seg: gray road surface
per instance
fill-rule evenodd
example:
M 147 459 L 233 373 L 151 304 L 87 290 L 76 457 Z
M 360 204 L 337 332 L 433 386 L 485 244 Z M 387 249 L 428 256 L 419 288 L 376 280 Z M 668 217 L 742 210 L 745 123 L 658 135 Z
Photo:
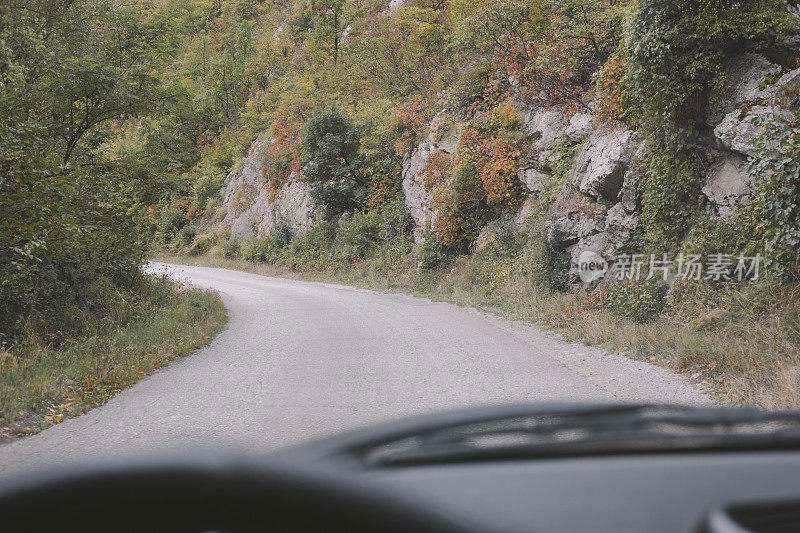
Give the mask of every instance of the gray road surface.
M 235 452 L 256 453 L 304 440 L 399 417 L 450 408 L 513 402 L 562 401 L 641 401 L 705 404 L 710 400 L 681 378 L 660 368 L 584 346 L 568 344 L 534 328 L 456 306 L 400 295 L 390 295 L 333 285 L 277 279 L 226 270 L 153 264 L 150 269 L 220 292 L 230 313 L 229 326 L 210 346 L 154 374 L 84 416 L 64 422 L 36 435 L 0 447 L 0 477 L 75 460 L 93 460 L 125 455 L 211 447 Z

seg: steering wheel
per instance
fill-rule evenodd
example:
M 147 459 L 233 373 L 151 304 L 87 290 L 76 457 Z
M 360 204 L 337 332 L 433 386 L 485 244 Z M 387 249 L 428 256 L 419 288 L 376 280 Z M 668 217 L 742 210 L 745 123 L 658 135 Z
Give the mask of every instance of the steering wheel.
M 95 467 L 73 471 L 65 475 L 50 474 L 34 480 L 26 480 L 0 490 L 0 522 L 4 531 L 15 532 L 61 531 L 66 533 L 94 531 L 196 533 L 208 531 L 343 531 L 422 532 L 465 531 L 443 517 L 359 485 L 349 476 L 235 460 L 185 459 L 131 464 L 105 469 Z

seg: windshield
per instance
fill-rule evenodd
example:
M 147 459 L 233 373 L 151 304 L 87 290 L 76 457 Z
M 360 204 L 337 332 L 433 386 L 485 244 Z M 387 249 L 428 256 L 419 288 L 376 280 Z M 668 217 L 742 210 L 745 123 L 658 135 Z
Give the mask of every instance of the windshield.
M 380 423 L 449 410 L 512 404 L 626 406 L 523 422 L 505 417 L 501 425 L 415 435 L 412 448 L 383 450 L 375 461 L 396 464 L 448 457 L 620 450 L 711 447 L 734 434 L 730 447 L 764 446 L 763 434 L 796 435 L 794 409 L 800 405 L 800 22 L 796 7 L 781 0 L 616 0 L 3 0 L 0 4 L 0 472 L 24 472 L 73 461 L 196 447 L 259 453 Z M 758 408 L 722 421 L 703 409 L 720 406 Z M 491 443 L 475 455 L 474 439 Z

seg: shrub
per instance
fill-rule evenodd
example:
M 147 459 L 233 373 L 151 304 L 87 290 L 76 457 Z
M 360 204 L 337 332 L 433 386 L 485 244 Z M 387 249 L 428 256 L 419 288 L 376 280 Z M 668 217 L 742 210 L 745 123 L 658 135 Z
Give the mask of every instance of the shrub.
M 628 318 L 637 323 L 646 323 L 656 319 L 666 306 L 666 287 L 654 278 L 649 280 L 634 280 L 610 285 L 599 291 L 599 301 L 601 306 L 622 317 Z
M 772 120 L 764 124 L 765 131 L 756 142 L 756 156 L 751 159 L 748 169 L 756 183 L 758 191 L 755 207 L 759 212 L 764 232 L 764 250 L 767 261 L 767 266 L 774 274 L 776 278 L 782 281 L 800 281 L 800 129 L 796 117 L 793 123 L 780 120 Z
M 271 230 L 268 236 L 262 239 L 251 239 L 244 245 L 243 254 L 244 259 L 250 262 L 275 263 L 279 260 L 283 251 L 287 249 L 291 243 L 293 237 L 291 229 L 285 222 L 278 222 Z
M 286 250 L 285 261 L 290 268 L 301 269 L 324 270 L 334 265 L 334 255 L 332 251 L 332 243 L 334 236 L 334 228 L 330 222 L 320 221 L 304 233 L 295 238 Z
M 217 243 L 218 237 L 213 234 L 207 234 L 205 235 L 201 235 L 196 238 L 188 249 L 187 254 L 191 256 L 198 256 L 205 255 Z
M 223 257 L 230 259 L 239 257 L 241 253 L 241 246 L 238 240 L 233 239 L 229 239 L 225 241 L 222 249 L 222 253 Z
M 342 231 L 339 239 L 341 252 L 349 259 L 355 258 L 364 259 L 374 248 L 380 241 L 381 226 L 380 222 L 380 214 L 378 210 L 355 213 L 345 225 Z
M 747 0 L 740 2 L 725 0 L 712 0 L 700 2 L 687 2 L 683 0 L 641 0 L 628 29 L 627 53 L 630 60 L 627 72 L 623 80 L 623 94 L 628 108 L 644 121 L 667 121 L 674 125 L 696 127 L 703 124 L 709 96 L 722 96 L 724 87 L 723 66 L 727 58 L 744 50 L 775 45 L 790 27 L 788 13 L 783 0 Z
M 396 138 L 395 145 L 396 154 L 401 157 L 405 156 L 425 133 L 424 130 L 428 120 L 428 115 L 427 110 L 428 104 L 422 96 L 417 96 L 402 104 L 393 114 L 391 120 L 391 129 L 393 134 Z
M 193 190 L 193 205 L 199 210 L 204 211 L 208 211 L 207 207 L 209 202 L 219 191 L 222 185 L 222 180 L 212 177 L 206 176 L 202 176 L 195 182 Z
M 433 230 L 440 243 L 455 250 L 465 250 L 477 236 L 479 228 L 492 218 L 494 209 L 517 206 L 524 196 L 523 187 L 517 175 L 522 145 L 524 139 L 521 131 L 522 120 L 513 102 L 508 98 L 489 111 L 475 117 L 461 136 L 455 158 L 440 153 L 433 155 L 423 171 L 426 188 L 434 191 L 433 205 L 438 213 Z
M 441 267 L 448 263 L 450 258 L 444 246 L 433 235 L 429 233 L 425 237 L 418 250 L 418 269 L 421 271 L 430 271 Z
M 193 242 L 197 234 L 197 228 L 193 225 L 186 225 L 178 232 L 178 236 L 177 240 L 180 247 L 185 247 L 190 246 Z
M 553 292 L 567 292 L 569 289 L 571 258 L 570 254 L 564 252 L 556 249 L 543 237 L 543 241 L 541 251 L 541 279 L 544 285 Z
M 698 255 L 702 257 L 708 257 L 713 254 L 743 254 L 747 256 L 753 256 L 763 252 L 764 232 L 763 218 L 755 202 L 747 205 L 739 207 L 733 215 L 727 218 L 713 217 L 702 217 L 689 233 L 681 245 L 680 252 L 686 255 Z
M 389 202 L 383 205 L 380 209 L 379 234 L 380 240 L 387 244 L 397 244 L 410 247 L 413 242 L 413 235 L 415 224 L 414 220 L 408 211 L 404 198 L 401 194 Z
M 691 227 L 699 211 L 699 201 L 702 183 L 702 174 L 698 158 L 692 150 L 678 141 L 665 141 L 655 143 L 648 162 L 648 167 L 644 174 L 644 190 L 642 196 L 642 219 L 647 235 L 648 243 L 657 253 L 678 244 Z
M 166 244 L 170 243 L 176 236 L 180 230 L 190 222 L 182 211 L 176 209 L 172 209 L 164 212 L 160 229 L 162 237 L 162 241 Z

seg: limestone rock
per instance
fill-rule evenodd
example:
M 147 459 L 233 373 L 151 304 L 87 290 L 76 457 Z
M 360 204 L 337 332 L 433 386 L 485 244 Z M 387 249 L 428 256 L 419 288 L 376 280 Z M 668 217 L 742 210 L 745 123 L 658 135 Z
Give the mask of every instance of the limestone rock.
M 533 213 L 536 202 L 534 198 L 528 198 L 519 209 L 515 215 L 513 221 L 518 229 L 526 229 L 530 218 Z
M 634 132 L 629 130 L 616 128 L 598 130 L 591 134 L 586 145 L 576 159 L 574 167 L 569 181 L 582 192 L 596 198 L 601 198 L 609 200 L 616 200 L 623 186 L 625 173 L 640 143 Z
M 535 168 L 521 168 L 518 172 L 518 176 L 521 182 L 524 183 L 528 190 L 535 193 L 544 191 L 548 182 L 550 181 L 551 175 Z
M 553 248 L 557 250 L 564 250 L 577 243 L 579 239 L 578 234 L 578 230 L 576 221 L 568 216 L 565 216 L 554 220 L 550 220 L 547 225 L 547 237 L 548 241 Z
M 702 191 L 712 204 L 717 207 L 719 214 L 724 217 L 732 216 L 736 206 L 752 194 L 753 182 L 752 177 L 742 168 L 746 160 L 742 157 L 734 154 L 730 154 L 719 161 L 710 171 Z
M 737 110 L 727 114 L 720 124 L 713 131 L 720 149 L 734 151 L 747 156 L 755 155 L 755 143 L 757 139 L 766 130 L 759 122 L 776 118 L 787 113 L 777 106 L 754 106 L 749 111 L 743 112 Z
M 426 191 L 421 173 L 431 155 L 437 150 L 431 141 L 426 141 L 422 143 L 405 158 L 403 166 L 403 189 L 408 210 L 416 224 L 415 239 L 417 243 L 422 243 L 424 230 L 434 222 L 436 214 L 432 208 L 433 193 Z
M 720 123 L 725 116 L 744 104 L 775 96 L 779 89 L 766 83 L 770 76 L 775 76 L 781 72 L 781 66 L 772 63 L 764 57 L 758 54 L 748 53 L 739 56 L 730 61 L 725 70 L 727 79 L 731 89 L 723 103 L 710 110 L 709 117 L 709 123 L 713 125 Z
M 800 68 L 793 70 L 786 73 L 778 80 L 777 85 L 787 90 L 795 90 L 800 89 Z
M 539 149 L 546 149 L 552 147 L 560 135 L 566 121 L 566 117 L 562 111 L 555 107 L 545 108 L 541 107 L 524 108 L 522 112 L 523 119 L 526 125 L 528 132 L 537 136 L 537 138 L 534 143 L 534 148 Z
M 242 240 L 252 237 L 265 237 L 277 223 L 286 223 L 295 233 L 302 233 L 312 226 L 317 218 L 317 212 L 306 186 L 297 180 L 297 176 L 292 176 L 274 200 L 270 200 L 270 194 L 265 188 L 265 179 L 262 173 L 265 156 L 270 143 L 263 138 L 254 142 L 248 154 L 242 161 L 240 166 L 226 177 L 223 204 L 226 208 L 225 218 L 214 225 L 215 230 L 230 228 L 233 239 Z
M 501 228 L 501 221 L 493 221 L 483 227 L 480 232 L 474 244 L 473 248 L 475 252 L 479 252 L 488 248 L 498 241 L 497 235 Z
M 605 222 L 604 232 L 605 236 L 605 246 L 602 252 L 607 259 L 613 259 L 619 252 L 630 244 L 634 232 L 638 229 L 640 221 L 637 214 L 628 212 L 621 202 L 609 209 Z
M 564 130 L 564 135 L 575 143 L 583 140 L 589 136 L 595 124 L 596 119 L 595 115 L 587 111 L 577 113 L 571 117 L 567 126 Z

